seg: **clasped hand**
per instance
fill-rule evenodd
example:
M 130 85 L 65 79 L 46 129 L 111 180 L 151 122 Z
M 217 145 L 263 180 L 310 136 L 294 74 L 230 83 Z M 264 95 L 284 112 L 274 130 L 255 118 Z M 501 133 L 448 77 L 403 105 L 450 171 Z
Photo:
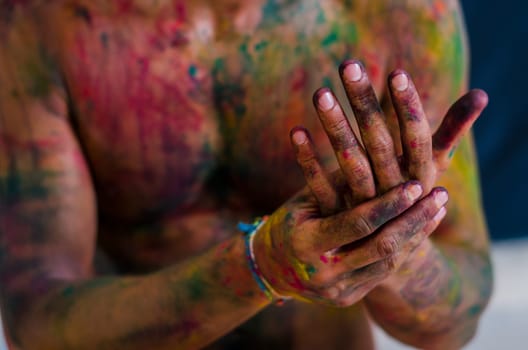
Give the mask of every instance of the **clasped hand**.
M 340 68 L 340 75 L 361 134 L 355 134 L 340 104 L 328 88 L 319 89 L 314 95 L 314 105 L 332 146 L 340 168 L 329 175 L 318 160 L 309 132 L 303 128 L 295 128 L 291 133 L 292 144 L 308 185 L 275 212 L 256 234 L 254 242 L 256 261 L 263 275 L 278 293 L 300 299 L 339 306 L 348 306 L 355 303 L 399 269 L 411 253 L 427 239 L 445 217 L 448 194 L 446 189 L 434 186 L 442 172 L 446 170 L 455 147 L 481 113 L 487 103 L 487 95 L 481 90 L 470 91 L 453 104 L 443 119 L 437 131 L 433 135 L 416 89 L 408 73 L 398 69 L 389 75 L 388 84 L 394 109 L 398 118 L 399 132 L 402 154 L 397 154 L 397 147 L 365 70 L 358 61 L 345 61 Z

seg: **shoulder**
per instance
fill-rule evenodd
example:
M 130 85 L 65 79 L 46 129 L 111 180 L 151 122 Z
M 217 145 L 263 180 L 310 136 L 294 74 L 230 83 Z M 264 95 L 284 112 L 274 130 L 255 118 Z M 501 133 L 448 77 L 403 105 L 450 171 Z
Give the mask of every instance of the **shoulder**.
M 446 45 L 455 44 L 462 40 L 461 45 L 465 45 L 465 29 L 460 6 L 457 0 L 404 0 L 402 1 L 385 1 L 389 19 L 386 29 L 393 34 L 395 44 L 398 45 L 400 50 L 416 48 L 424 48 L 428 50 L 437 50 L 444 49 Z

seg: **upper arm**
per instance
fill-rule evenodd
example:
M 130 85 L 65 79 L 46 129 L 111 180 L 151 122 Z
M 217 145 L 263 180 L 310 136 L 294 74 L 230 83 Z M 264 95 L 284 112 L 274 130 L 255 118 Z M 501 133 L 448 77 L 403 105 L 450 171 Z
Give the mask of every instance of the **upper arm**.
M 464 24 L 460 7 L 458 1 L 454 0 L 425 1 L 421 0 L 406 0 L 399 3 L 391 18 L 390 25 L 394 37 L 392 41 L 394 55 L 390 64 L 391 68 L 403 68 L 410 73 L 419 93 L 432 130 L 436 130 L 448 109 L 467 89 L 468 81 L 468 61 L 469 55 Z M 450 195 L 450 201 L 448 205 L 448 215 L 433 237 L 436 241 L 461 246 L 470 247 L 478 251 L 486 251 L 488 247 L 487 233 L 481 203 L 476 156 L 471 135 L 467 135 L 461 142 L 449 168 L 443 175 L 438 184 L 447 188 Z
M 80 148 L 68 121 L 66 95 L 50 57 L 45 51 L 30 21 L 23 18 L 17 18 L 8 23 L 0 23 L 3 39 L 0 44 L 0 288 L 2 295 L 3 316 L 8 325 L 17 322 L 35 296 L 45 294 L 53 285 L 52 280 L 81 278 L 90 274 L 95 240 L 96 220 L 94 194 L 88 170 Z

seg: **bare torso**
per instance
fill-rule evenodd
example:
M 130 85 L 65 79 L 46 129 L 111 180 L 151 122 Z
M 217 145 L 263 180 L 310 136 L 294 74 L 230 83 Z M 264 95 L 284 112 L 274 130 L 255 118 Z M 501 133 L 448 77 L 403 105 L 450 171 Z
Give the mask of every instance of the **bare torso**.
M 442 178 L 419 175 L 446 169 L 456 144 L 487 103 L 485 93 L 474 91 L 461 98 L 437 131 L 445 111 L 466 87 L 467 58 L 463 25 L 457 0 L 323 0 L 113 0 L 5 0 L 0 7 L 0 256 L 1 308 L 9 340 L 28 349 L 149 349 L 195 348 L 209 344 L 212 349 L 264 348 L 291 349 L 373 349 L 371 329 L 365 309 L 384 330 L 403 342 L 421 348 L 437 343 L 442 348 L 459 348 L 470 339 L 492 288 L 486 231 L 479 200 L 478 180 L 470 138 L 464 138 Z M 385 90 L 387 71 L 403 67 L 421 95 L 395 104 L 424 110 L 421 133 L 405 129 L 416 117 L 402 120 L 403 136 L 437 140 L 434 160 L 428 152 L 428 142 L 415 149 L 413 140 L 402 141 L 415 155 L 414 172 L 386 174 L 392 184 L 408 178 L 443 185 L 450 191 L 449 214 L 435 232 L 419 229 L 432 223 L 433 192 L 414 206 L 421 214 L 408 210 L 380 231 L 368 230 L 369 242 L 350 255 L 352 266 L 342 261 L 330 266 L 317 253 L 325 243 L 287 249 L 260 241 L 283 236 L 287 246 L 313 239 L 338 247 L 351 241 L 331 241 L 346 231 L 338 219 L 329 228 L 316 224 L 307 231 L 290 213 L 316 207 L 313 197 L 291 196 L 306 184 L 295 162 L 287 132 L 299 123 L 310 129 L 317 150 L 328 167 L 336 166 L 330 147 L 311 104 L 312 93 L 320 86 L 330 86 L 344 102 L 336 67 L 347 57 L 363 60 L 380 99 L 396 148 L 388 150 L 397 169 L 393 151 L 401 154 L 398 121 Z M 328 286 L 313 280 L 308 295 L 297 286 L 290 291 L 284 270 L 294 262 L 317 263 L 339 283 L 373 262 L 388 265 L 366 278 L 385 274 L 379 286 L 354 281 L 351 286 L 364 286 L 364 291 L 338 305 L 356 305 L 337 309 L 292 301 L 281 307 L 271 306 L 250 272 L 244 240 L 235 224 L 271 212 L 271 219 L 255 238 L 255 255 L 264 276 L 278 277 L 277 291 L 316 302 Z M 401 249 L 405 262 L 399 270 L 373 252 L 379 243 L 410 239 Z M 354 94 L 369 113 L 378 111 L 376 97 Z M 368 201 L 373 205 L 390 205 L 383 195 Z M 358 206 L 348 213 L 362 216 L 367 208 Z M 373 177 L 385 172 L 384 162 L 379 162 Z M 385 152 L 370 144 L 369 156 Z M 314 223 L 332 219 L 316 217 Z
M 159 1 L 165 5 L 134 4 L 130 1 L 115 1 L 112 6 L 103 1 L 77 1 L 50 8 L 52 42 L 47 44 L 57 53 L 70 100 L 71 122 L 90 166 L 98 202 L 100 248 L 119 266 L 119 272 L 147 271 L 189 258 L 225 239 L 221 229 L 204 232 L 199 229 L 206 225 L 236 225 L 235 221 L 270 212 L 305 184 L 292 155 L 287 132 L 296 125 L 303 124 L 312 130 L 317 143 L 330 154 L 312 106 L 311 95 L 316 88 L 324 85 L 339 87 L 336 68 L 343 59 L 355 57 L 368 61 L 369 73 L 378 91 L 383 89 L 387 51 L 382 28 L 372 19 L 378 16 L 363 9 L 366 2 L 330 1 Z M 225 348 L 255 343 L 257 334 L 268 341 L 263 349 L 275 344 L 301 344 L 299 339 L 313 342 L 308 346 L 342 344 L 340 337 L 354 348 L 370 347 L 370 330 L 362 307 L 357 307 L 356 316 L 343 318 L 328 311 L 324 326 L 315 320 L 322 309 L 292 305 L 281 308 L 270 308 L 224 340 Z M 328 331 L 314 337 L 302 336 L 322 327 Z

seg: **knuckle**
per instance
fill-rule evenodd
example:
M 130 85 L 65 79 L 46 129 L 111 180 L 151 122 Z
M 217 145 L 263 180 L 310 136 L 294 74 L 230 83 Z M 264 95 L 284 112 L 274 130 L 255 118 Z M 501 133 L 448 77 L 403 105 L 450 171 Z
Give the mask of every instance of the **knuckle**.
M 411 149 L 410 154 L 415 158 L 421 159 L 425 162 L 430 159 L 432 159 L 432 147 L 431 140 L 423 136 L 418 136 L 412 139 L 407 147 Z
M 431 148 L 432 150 L 432 140 L 431 138 L 426 131 L 427 131 L 426 129 L 425 131 L 419 132 L 418 132 L 416 137 L 414 140 L 415 147 L 418 149 L 423 150 Z
M 415 233 L 416 232 L 424 226 L 426 221 L 429 219 L 430 215 L 426 213 L 430 210 L 426 208 L 424 209 L 426 210 L 420 210 L 415 213 L 408 221 L 409 232 L 411 233 Z
M 384 157 L 377 159 L 373 162 L 376 169 L 390 175 L 392 179 L 393 178 L 397 178 L 401 180 L 395 183 L 392 187 L 404 181 L 401 175 L 401 170 L 399 166 L 398 159 L 394 152 L 393 152 Z
M 358 214 L 351 221 L 350 225 L 352 230 L 362 236 L 367 235 L 371 233 L 375 230 L 375 228 L 369 220 L 362 214 Z
M 434 215 L 434 211 L 431 207 L 426 205 L 427 206 L 423 206 L 417 210 L 411 215 L 410 215 L 406 221 L 406 236 L 409 237 L 415 234 L 421 230 Z
M 372 141 L 371 141 L 369 145 L 368 144 L 369 152 L 371 155 L 382 156 L 394 156 L 393 144 L 392 143 L 390 139 L 382 138 L 378 138 Z
M 338 118 L 334 120 L 328 120 L 327 122 L 328 126 L 328 130 L 333 134 L 337 136 L 342 136 L 346 133 L 349 126 L 347 120 L 344 118 L 338 117 L 340 118 Z
M 328 188 L 322 179 L 316 178 L 315 179 L 316 174 L 315 176 L 314 174 L 312 178 L 307 178 L 308 182 L 308 184 L 311 190 L 313 195 L 315 196 L 317 201 L 321 204 L 320 201 L 330 200 L 331 198 L 335 198 L 335 193 Z
M 372 208 L 369 212 L 368 218 L 369 222 L 371 222 L 373 227 L 377 228 L 384 224 L 406 208 L 407 206 L 405 200 L 399 198 L 395 201 L 383 202 L 378 204 Z
M 349 165 L 347 167 L 347 173 L 353 180 L 355 184 L 359 185 L 363 185 L 367 184 L 370 180 L 371 179 L 371 175 L 369 167 L 366 163 L 367 162 L 356 162 L 355 164 Z
M 380 112 L 379 104 L 371 88 L 364 86 L 363 88 L 356 92 L 351 102 L 357 109 L 364 113 Z
M 315 154 L 310 150 L 302 150 L 304 151 L 298 153 L 297 157 L 298 163 L 302 166 L 306 164 L 310 164 L 316 162 L 317 160 L 317 158 Z
M 352 132 L 347 120 L 341 117 L 339 120 L 330 125 L 329 130 L 329 136 L 332 143 L 335 149 L 340 150 L 346 150 L 350 151 L 357 147 L 358 145 L 356 138 L 352 134 Z
M 320 168 L 318 165 L 315 161 L 315 159 L 310 160 L 312 161 L 308 161 L 301 164 L 305 178 L 308 180 L 315 179 L 320 172 Z
M 391 273 L 397 270 L 397 258 L 393 255 L 392 255 L 383 260 L 384 267 L 386 272 Z
M 335 287 L 331 286 L 333 287 L 328 287 L 323 290 L 319 293 L 324 299 L 328 300 L 331 304 L 335 305 L 339 299 L 339 294 L 340 294 L 339 290 Z
M 343 279 L 339 281 L 334 285 L 341 291 L 345 291 L 350 285 L 350 282 L 344 279 Z
M 408 94 L 404 101 L 400 102 L 404 104 L 405 112 L 405 120 L 411 122 L 419 122 L 423 120 L 423 109 L 421 106 L 421 101 L 419 96 L 414 88 L 408 90 L 412 93 Z
M 393 235 L 385 237 L 384 237 L 380 239 L 376 242 L 376 248 L 379 255 L 383 257 L 389 257 L 395 254 L 399 249 L 399 243 L 397 238 Z

